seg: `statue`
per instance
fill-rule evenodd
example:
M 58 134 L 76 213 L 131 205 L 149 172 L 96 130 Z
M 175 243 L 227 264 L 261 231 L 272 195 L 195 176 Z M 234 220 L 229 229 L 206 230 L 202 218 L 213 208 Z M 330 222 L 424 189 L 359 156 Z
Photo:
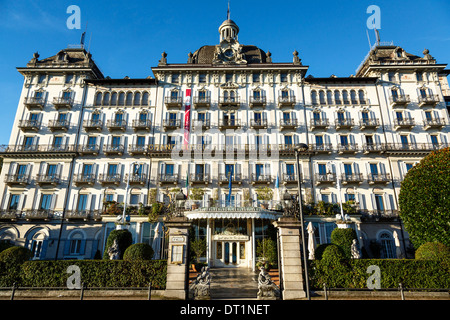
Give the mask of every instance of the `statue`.
M 119 246 L 117 240 L 118 239 L 115 239 L 112 246 L 108 249 L 108 254 L 110 258 L 110 260 L 119 260 L 120 258 L 120 251 Z
M 209 266 L 205 266 L 201 268 L 201 273 L 197 275 L 196 279 L 195 279 L 190 288 L 193 292 L 194 299 L 197 300 L 205 300 L 210 299 L 210 287 L 211 277 L 209 273 Z
M 293 53 L 293 64 L 297 65 L 301 65 L 301 60 L 298 56 L 298 53 L 296 49 Z
M 159 61 L 159 65 L 166 65 L 167 63 L 167 58 L 166 60 L 167 54 L 165 51 L 161 54 L 162 56 L 162 57 Z
M 257 294 L 258 300 L 265 300 L 263 299 L 271 300 L 275 300 L 279 297 L 280 293 L 279 289 L 271 279 L 270 275 L 268 273 L 264 267 L 262 266 L 260 269 L 260 273 L 258 277 L 258 290 Z
M 361 257 L 361 253 L 359 249 L 357 244 L 356 239 L 353 239 L 351 247 L 351 255 L 353 259 L 360 259 Z

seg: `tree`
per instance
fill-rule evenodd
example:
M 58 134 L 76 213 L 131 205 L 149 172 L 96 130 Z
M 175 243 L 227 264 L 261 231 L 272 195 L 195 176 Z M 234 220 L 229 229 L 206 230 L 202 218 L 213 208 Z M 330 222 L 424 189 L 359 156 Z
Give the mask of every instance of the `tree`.
M 108 260 L 109 258 L 108 250 L 113 244 L 115 239 L 116 240 L 117 240 L 120 253 L 120 261 L 121 259 L 122 261 L 125 250 L 132 244 L 132 236 L 131 232 L 125 229 L 121 230 L 112 230 L 109 235 L 107 239 L 107 241 L 103 255 L 103 260 Z
M 400 215 L 410 236 L 410 239 L 415 248 L 419 248 L 423 244 L 427 242 L 440 242 L 450 247 L 450 149 L 446 148 L 434 152 L 422 159 L 419 163 L 409 170 L 402 183 L 399 198 Z

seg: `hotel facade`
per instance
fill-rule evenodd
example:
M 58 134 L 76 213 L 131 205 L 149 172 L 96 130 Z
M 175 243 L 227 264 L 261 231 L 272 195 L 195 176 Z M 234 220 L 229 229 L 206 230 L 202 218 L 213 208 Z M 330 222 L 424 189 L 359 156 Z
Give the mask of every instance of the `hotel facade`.
M 376 43 L 353 76 L 318 78 L 310 76 L 297 51 L 293 52 L 292 62 L 282 63 L 272 61 L 271 53 L 252 45 L 244 45 L 239 42 L 237 24 L 228 18 L 219 28 L 219 44 L 204 46 L 189 54 L 187 63 L 169 63 L 166 52 L 152 70 L 154 77 L 114 79 L 105 77 L 83 46 L 64 49 L 52 57 L 41 59 L 36 52 L 26 66 L 17 68 L 25 78 L 9 143 L 0 150 L 3 163 L 0 180 L 0 239 L 31 248 L 35 259 L 91 259 L 103 253 L 107 237 L 123 214 L 119 211 L 110 208 L 115 203 L 128 207 L 127 218 L 134 243 L 146 242 L 153 246 L 156 258 L 165 258 L 167 253 L 163 219 L 149 220 L 146 210 L 156 202 L 169 203 L 178 192 L 199 197 L 184 202 L 184 213 L 193 223 L 193 237 L 206 239 L 207 249 L 203 260 L 214 266 L 255 268 L 258 241 L 269 235 L 272 223 L 282 215 L 285 195 L 297 195 L 300 178 L 306 223 L 313 226 L 316 245 L 330 242 L 330 234 L 345 213 L 348 225 L 356 230 L 360 247 L 367 256 L 389 258 L 411 256 L 411 246 L 398 213 L 398 199 L 401 183 L 409 169 L 432 151 L 449 146 L 449 91 L 446 64 L 439 64 L 426 49 L 421 55 L 410 54 L 391 43 Z M 301 142 L 309 148 L 299 154 L 299 173 L 294 149 Z M 261 194 L 269 190 L 269 198 Z

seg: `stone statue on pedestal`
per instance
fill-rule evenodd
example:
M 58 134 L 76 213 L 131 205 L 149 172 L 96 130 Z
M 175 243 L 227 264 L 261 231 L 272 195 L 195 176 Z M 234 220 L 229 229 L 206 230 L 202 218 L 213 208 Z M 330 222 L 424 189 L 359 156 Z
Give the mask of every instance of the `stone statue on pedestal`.
M 270 300 L 270 299 L 274 300 L 278 298 L 280 294 L 280 290 L 279 289 L 271 279 L 271 278 L 267 271 L 264 267 L 260 267 L 260 273 L 258 277 L 258 291 L 257 296 L 258 300 L 263 300 L 265 299 Z

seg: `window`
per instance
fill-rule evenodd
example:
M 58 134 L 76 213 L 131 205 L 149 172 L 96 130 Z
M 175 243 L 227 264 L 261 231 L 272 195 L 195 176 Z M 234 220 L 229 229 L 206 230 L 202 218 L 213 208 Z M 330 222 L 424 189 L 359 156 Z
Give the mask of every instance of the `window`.
M 61 136 L 55 136 L 53 142 L 53 147 L 57 148 L 61 148 L 62 146 L 62 140 L 63 140 Z
M 439 144 L 438 139 L 436 135 L 430 135 L 431 142 L 433 145 L 434 146 L 438 145 Z
M 369 135 L 367 135 L 365 136 L 366 144 L 369 146 L 373 146 L 374 142 L 373 144 L 373 136 Z
M 258 73 L 253 73 L 252 78 L 253 82 L 255 83 L 259 83 L 260 81 L 260 74 Z
M 376 207 L 375 209 L 380 212 L 380 211 L 384 211 L 384 208 L 383 197 L 384 196 L 377 194 L 375 196 L 375 203 Z
M 80 254 L 81 250 L 82 240 L 83 242 L 82 235 L 79 233 L 75 233 L 77 234 L 73 235 L 70 241 L 70 249 L 69 253 L 72 255 Z
M 263 175 L 264 169 L 264 165 L 262 164 L 256 164 L 255 167 L 256 179 L 258 180 L 259 177 Z
M 38 79 L 38 83 L 43 83 L 45 81 L 46 77 L 46 75 L 39 75 Z
M 107 202 L 112 202 L 114 199 L 114 195 L 110 193 L 108 194 L 106 194 L 105 199 Z
M 400 137 L 402 146 L 407 147 L 409 143 L 408 142 L 408 136 L 406 135 L 401 135 Z
M 340 142 L 342 146 L 344 146 L 348 145 L 348 136 L 344 135 L 341 135 L 340 138 Z
M 199 75 L 199 83 L 206 83 L 206 74 L 202 73 L 200 74 Z
M 166 164 L 165 167 L 165 174 L 169 176 L 173 176 L 174 172 L 174 165 L 172 164 Z
M 73 74 L 67 74 L 65 79 L 65 83 L 69 83 L 73 80 L 74 76 Z
M 420 95 L 422 98 L 426 98 L 427 96 L 427 90 L 425 89 L 420 89 Z
M 280 76 L 280 82 L 284 83 L 287 82 L 288 78 L 287 73 L 281 73 Z
M 416 72 L 416 79 L 419 83 L 419 81 L 423 81 L 423 74 L 420 72 Z
M 94 165 L 90 164 L 84 164 L 83 167 L 82 171 L 83 175 L 83 176 L 87 176 L 91 175 L 92 171 L 92 166 Z
M 108 174 L 109 176 L 113 176 L 117 174 L 117 164 L 109 164 L 108 167 Z
M 113 136 L 112 139 L 112 146 L 114 147 L 118 147 L 120 146 L 120 142 L 121 138 L 120 136 Z
M 18 165 L 17 170 L 17 179 L 25 179 L 26 177 L 26 173 L 27 165 Z
M 379 235 L 379 239 L 381 246 L 381 258 L 394 258 L 396 257 L 394 247 L 395 247 L 394 242 L 391 235 L 387 232 L 384 232 Z
M 178 83 L 179 81 L 179 75 L 178 73 L 174 73 L 173 75 L 172 73 L 172 83 Z
M 231 82 L 233 78 L 233 74 L 229 73 L 226 73 L 225 78 L 226 78 L 226 82 Z
M 32 150 L 34 143 L 34 137 L 25 137 L 24 140 L 24 148 L 25 152 L 27 150 Z
M 57 172 L 57 165 L 55 164 L 49 164 L 47 167 L 47 176 L 51 177 L 55 177 Z
M 144 146 L 145 144 L 145 136 L 137 136 L 136 142 L 137 146 Z
M 86 194 L 81 194 L 78 196 L 77 211 L 82 211 L 86 210 L 86 206 L 87 200 L 88 195 Z
M 91 120 L 93 124 L 98 123 L 100 120 L 100 114 L 96 112 L 94 112 L 91 117 Z
M 362 117 L 362 122 L 365 124 L 367 124 L 369 120 L 369 113 L 366 111 L 364 111 L 361 113 Z
M 388 73 L 388 78 L 390 82 L 394 82 L 395 80 L 395 73 L 391 72 Z
M 294 168 L 294 164 L 286 164 L 286 174 L 291 177 L 292 175 L 293 177 L 295 173 Z
M 130 205 L 138 205 L 139 203 L 139 194 L 131 194 L 130 199 Z
M 377 164 L 371 163 L 370 166 L 370 172 L 372 176 L 377 176 L 378 174 L 378 168 Z
M 49 210 L 51 208 L 51 204 L 52 196 L 51 194 L 43 194 L 41 197 L 40 210 Z
M 292 136 L 290 135 L 286 135 L 284 136 L 285 144 L 286 145 L 292 145 Z
M 352 202 L 356 202 L 356 198 L 354 193 L 346 193 L 345 196 L 345 202 L 352 201 Z
M 409 171 L 413 166 L 413 164 L 411 163 L 406 163 L 406 170 Z
M 425 111 L 425 116 L 427 121 L 432 121 L 432 115 L 431 111 Z
M 319 135 L 317 135 L 316 134 L 315 139 L 316 146 L 323 146 L 323 136 Z
M 329 194 L 322 194 L 321 197 L 323 202 L 328 203 L 330 203 L 329 198 Z
M 403 113 L 401 112 L 396 112 L 396 118 L 400 123 L 403 119 Z
M 344 164 L 344 171 L 346 176 L 351 176 L 352 174 L 352 165 L 350 164 Z
M 10 210 L 17 210 L 20 197 L 20 195 L 12 194 L 11 193 L 8 208 Z
M 318 164 L 319 175 L 325 175 L 327 174 L 326 165 L 327 164 Z
M 126 104 L 127 106 L 131 106 L 132 105 L 133 95 L 131 92 L 128 92 L 126 96 Z

